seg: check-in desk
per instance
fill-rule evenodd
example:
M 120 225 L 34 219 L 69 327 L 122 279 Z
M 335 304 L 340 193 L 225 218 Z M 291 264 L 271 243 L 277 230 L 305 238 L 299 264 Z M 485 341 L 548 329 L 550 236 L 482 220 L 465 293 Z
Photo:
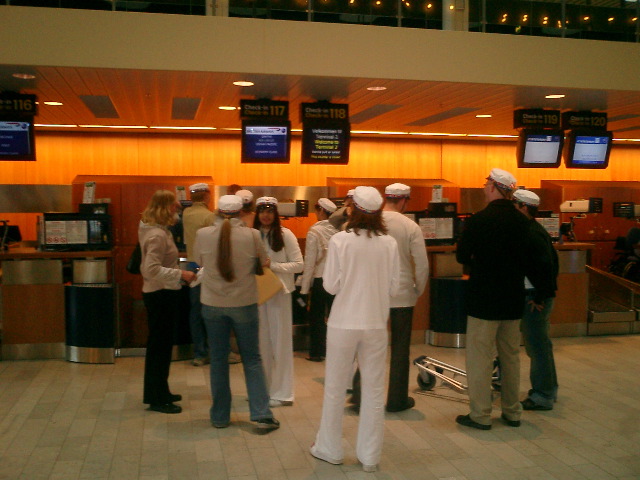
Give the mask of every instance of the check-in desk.
M 98 264 L 105 270 L 103 262 L 111 260 L 112 253 L 108 251 L 53 252 L 39 251 L 32 247 L 23 247 L 0 253 L 1 280 L 0 289 L 0 319 L 2 330 L 0 358 L 6 360 L 65 358 L 71 361 L 93 361 L 83 354 L 83 338 L 96 330 L 91 324 L 97 317 L 84 308 L 66 308 L 75 306 L 65 299 L 65 289 L 73 291 L 70 296 L 67 291 L 68 300 L 84 297 L 84 293 L 78 293 L 76 287 L 65 285 L 64 266 L 72 265 L 73 275 L 84 276 Z M 109 295 L 105 303 L 95 304 L 93 296 L 88 302 L 93 306 L 91 312 L 111 312 L 110 317 L 102 320 L 107 323 L 106 330 L 113 331 L 113 301 L 108 301 Z M 105 338 L 103 329 L 100 339 L 109 342 L 113 351 L 113 339 Z M 79 326 L 70 324 L 69 319 L 84 322 Z M 109 282 L 112 276 L 108 273 L 103 282 Z M 113 286 L 99 289 L 102 294 Z M 70 312 L 74 318 L 68 318 Z M 69 341 L 76 344 L 69 345 Z
M 464 316 L 464 298 L 465 284 L 462 266 L 456 262 L 455 246 L 428 246 L 427 251 L 429 260 L 430 274 L 429 284 L 417 303 L 414 312 L 413 335 L 412 342 L 417 343 L 426 343 L 439 346 L 464 347 L 465 343 L 466 324 Z M 558 291 L 553 311 L 550 320 L 550 335 L 554 337 L 587 335 L 588 309 L 588 292 L 589 284 L 586 266 L 589 260 L 589 252 L 594 248 L 593 244 L 576 242 L 555 245 L 559 259 Z

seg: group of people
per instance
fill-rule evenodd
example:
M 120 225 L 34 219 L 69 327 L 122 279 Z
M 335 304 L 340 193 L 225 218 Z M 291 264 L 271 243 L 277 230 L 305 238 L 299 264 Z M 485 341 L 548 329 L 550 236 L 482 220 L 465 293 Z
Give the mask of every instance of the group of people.
M 183 219 L 189 264 L 187 271 L 177 267 L 178 252 L 168 229 L 176 215 L 176 198 L 170 191 L 156 191 L 142 217 L 138 233 L 142 251 L 143 296 L 149 319 L 149 339 L 145 365 L 144 400 L 152 411 L 180 413 L 180 395 L 170 393 L 168 382 L 171 347 L 171 324 L 178 308 L 177 293 L 184 283 L 191 284 L 192 315 L 191 320 L 196 365 L 203 365 L 209 357 L 213 403 L 209 412 L 212 425 L 217 428 L 229 427 L 232 396 L 229 383 L 230 344 L 233 331 L 241 357 L 249 400 L 250 418 L 258 428 L 273 430 L 280 426 L 270 408 L 290 405 L 294 402 L 291 292 L 295 289 L 294 277 L 298 272 L 302 295 L 309 295 L 309 361 L 326 362 L 321 424 L 310 454 L 335 465 L 343 462 L 341 435 L 346 391 L 352 386 L 353 394 L 350 399 L 360 414 L 356 451 L 365 471 L 375 471 L 381 457 L 385 411 L 398 412 L 412 408 L 416 401 L 408 395 L 413 307 L 426 287 L 429 268 L 422 230 L 404 214 L 410 199 L 410 187 L 397 183 L 385 187 L 384 198 L 376 188 L 363 186 L 350 190 L 341 209 L 325 197 L 315 203 L 316 222 L 307 233 L 304 260 L 295 235 L 281 224 L 275 197 L 262 197 L 253 202 L 253 195 L 245 189 L 219 198 L 216 213 L 208 210 L 209 193 L 207 184 L 191 185 L 193 205 L 185 210 Z M 491 373 L 496 350 L 500 359 L 502 374 L 502 417 L 509 426 L 519 426 L 522 409 L 551 409 L 558 392 L 551 343 L 548 338 L 548 321 L 556 288 L 557 258 L 549 237 L 533 218 L 540 199 L 528 190 L 515 190 L 515 177 L 501 169 L 493 169 L 484 187 L 488 206 L 469 220 L 456 249 L 458 261 L 469 267 L 467 345 L 467 366 L 471 412 L 456 419 L 459 424 L 485 430 L 491 428 Z M 531 373 L 532 389 L 525 401 L 519 402 L 519 345 L 521 317 L 527 352 L 532 359 Z M 261 267 L 269 267 L 283 284 L 280 292 L 259 306 L 256 279 Z M 387 320 L 391 336 L 389 379 L 385 403 L 385 375 L 388 343 Z

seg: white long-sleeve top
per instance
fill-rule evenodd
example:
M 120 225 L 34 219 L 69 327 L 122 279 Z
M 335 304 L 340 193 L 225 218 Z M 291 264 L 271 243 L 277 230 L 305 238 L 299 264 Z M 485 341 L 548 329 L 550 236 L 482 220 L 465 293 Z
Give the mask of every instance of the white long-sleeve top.
M 397 240 L 400 262 L 400 276 L 398 292 L 391 300 L 391 307 L 413 307 L 424 290 L 428 280 L 429 268 L 428 261 L 423 233 L 418 224 L 411 220 L 401 213 L 392 211 L 382 211 L 383 220 L 388 230 L 388 234 Z
M 367 232 L 362 230 L 358 236 L 353 232 L 340 232 L 331 237 L 323 277 L 323 285 L 326 291 L 336 296 L 333 303 L 327 325 L 335 328 L 350 329 L 375 329 L 386 328 L 389 313 L 391 296 L 397 293 L 399 278 L 399 257 L 396 239 L 388 235 L 368 237 Z
M 142 292 L 148 293 L 164 289 L 177 290 L 181 289 L 181 271 L 178 264 L 179 253 L 173 239 L 172 235 L 166 227 L 146 224 L 140 221 L 138 231 L 138 238 L 140 243 L 142 256 L 140 269 L 143 279 Z
M 288 229 L 281 226 L 284 243 L 284 247 L 278 252 L 274 252 L 270 247 L 267 236 L 262 235 L 262 239 L 269 257 L 271 261 L 270 268 L 282 282 L 284 287 L 284 293 L 290 293 L 295 289 L 294 278 L 294 274 L 302 272 L 304 266 L 303 257 L 296 236 Z
M 315 223 L 309 230 L 306 237 L 304 264 L 301 286 L 301 294 L 308 294 L 314 279 L 322 277 L 326 260 L 326 254 L 330 238 L 339 231 L 327 220 L 322 220 Z

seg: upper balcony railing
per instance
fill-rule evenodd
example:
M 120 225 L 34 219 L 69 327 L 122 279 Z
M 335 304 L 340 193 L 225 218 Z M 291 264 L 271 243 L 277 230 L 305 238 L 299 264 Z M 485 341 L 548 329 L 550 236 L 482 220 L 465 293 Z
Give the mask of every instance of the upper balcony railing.
M 26 6 L 180 14 L 189 15 L 219 15 L 256 18 L 337 23 L 359 24 L 432 29 L 452 29 L 505 34 L 558 37 L 629 42 L 640 42 L 640 0 L 566 0 L 544 1 L 480 0 L 216 0 L 166 0 L 154 1 L 132 0 L 0 0 L 0 4 Z

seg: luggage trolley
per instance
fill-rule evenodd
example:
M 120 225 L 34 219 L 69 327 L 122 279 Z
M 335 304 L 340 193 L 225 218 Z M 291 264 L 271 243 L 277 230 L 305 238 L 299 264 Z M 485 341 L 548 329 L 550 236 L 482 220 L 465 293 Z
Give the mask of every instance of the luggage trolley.
M 428 356 L 423 355 L 415 359 L 413 364 L 417 366 L 419 370 L 417 381 L 419 388 L 424 391 L 431 391 L 436 385 L 439 378 L 443 384 L 462 394 L 467 394 L 468 385 L 457 379 L 457 377 L 467 377 L 466 371 L 454 366 Z M 500 391 L 500 367 L 499 358 L 494 359 L 494 367 L 492 377 L 492 387 L 494 391 Z M 449 371 L 449 376 L 444 373 Z

